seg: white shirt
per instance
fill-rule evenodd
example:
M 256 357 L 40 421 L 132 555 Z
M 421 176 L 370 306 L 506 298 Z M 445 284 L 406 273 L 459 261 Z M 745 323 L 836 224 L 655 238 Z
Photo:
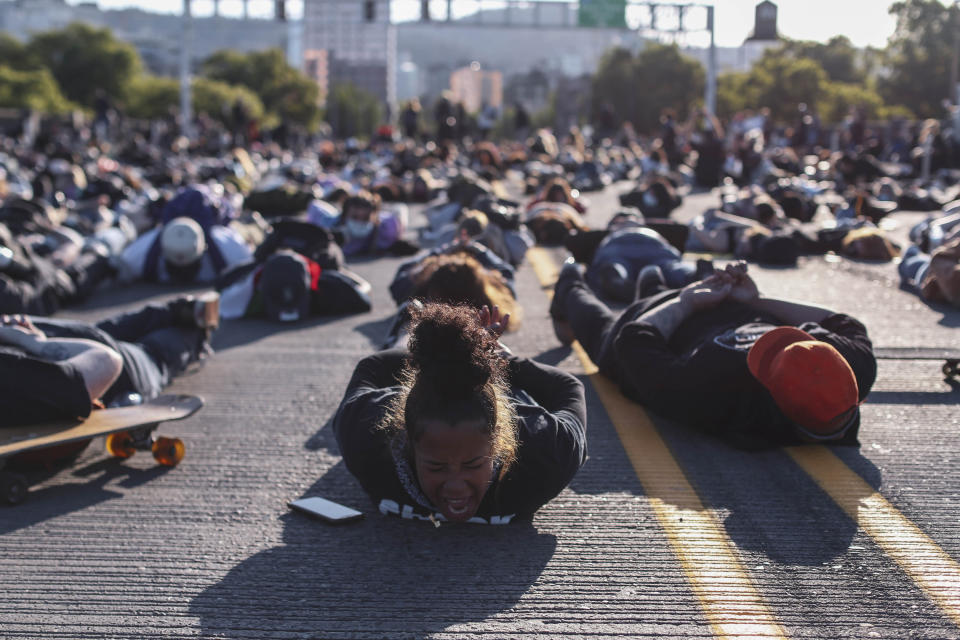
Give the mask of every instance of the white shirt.
M 125 249 L 121 256 L 121 277 L 125 282 L 143 278 L 147 259 L 150 250 L 163 228 L 157 227 L 143 234 Z M 210 237 L 219 249 L 225 262 L 224 270 L 252 259 L 253 253 L 241 235 L 232 228 L 216 225 L 211 228 Z M 218 275 L 208 252 L 202 258 L 201 268 L 193 280 L 199 283 L 213 282 Z M 158 282 L 171 282 L 166 268 L 165 261 L 160 259 L 157 270 Z

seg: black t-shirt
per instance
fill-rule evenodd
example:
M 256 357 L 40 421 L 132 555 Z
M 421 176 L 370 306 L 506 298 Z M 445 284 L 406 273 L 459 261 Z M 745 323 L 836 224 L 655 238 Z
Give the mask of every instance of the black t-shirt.
M 624 323 L 614 342 L 613 353 L 618 365 L 618 379 L 625 394 L 656 413 L 713 434 L 741 449 L 759 449 L 804 443 L 792 424 L 779 410 L 770 394 L 751 374 L 747 365 L 747 353 L 753 342 L 769 329 L 784 324 L 772 315 L 759 313 L 745 304 L 726 302 L 707 313 L 696 314 L 682 323 L 668 342 L 653 325 L 637 321 Z M 876 378 L 876 363 L 866 329 L 860 322 L 845 314 L 833 314 L 819 323 L 805 323 L 798 327 L 817 339 L 833 345 L 849 363 L 857 379 L 861 401 L 867 396 Z M 858 445 L 859 416 L 843 438 L 832 444 Z
M 530 516 L 566 486 L 586 459 L 586 415 L 583 385 L 574 377 L 558 369 L 528 360 L 511 358 L 509 364 L 511 395 L 519 420 L 517 460 L 502 479 L 494 479 L 471 522 L 502 524 Z M 334 418 L 333 428 L 346 465 L 383 513 L 425 520 L 432 514 L 438 519 L 443 518 L 420 491 L 414 472 L 387 433 L 377 428 L 383 418 L 387 404 L 400 392 L 398 377 L 406 358 L 406 351 L 394 349 L 377 353 L 362 360 L 357 366 Z
M 53 362 L 35 358 L 12 346 L 0 345 L 0 427 L 7 427 L 41 423 L 55 420 L 88 417 L 91 410 L 91 401 L 82 374 L 69 362 Z

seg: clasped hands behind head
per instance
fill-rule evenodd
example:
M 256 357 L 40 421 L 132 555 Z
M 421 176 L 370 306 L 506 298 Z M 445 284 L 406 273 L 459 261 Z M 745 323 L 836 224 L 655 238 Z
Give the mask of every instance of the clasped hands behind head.
M 688 285 L 682 289 L 679 297 L 680 303 L 686 307 L 692 312 L 700 311 L 712 308 L 726 300 L 732 300 L 743 303 L 750 303 L 759 298 L 759 291 L 756 284 L 748 273 L 747 263 L 742 261 L 730 264 L 706 278 Z

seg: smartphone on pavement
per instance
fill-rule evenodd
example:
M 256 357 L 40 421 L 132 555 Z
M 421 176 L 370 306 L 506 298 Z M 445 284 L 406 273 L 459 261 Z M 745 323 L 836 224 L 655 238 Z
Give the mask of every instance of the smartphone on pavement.
M 348 507 L 320 497 L 308 497 L 289 502 L 288 506 L 293 509 L 330 523 L 337 524 L 355 521 L 363 518 L 363 513 Z

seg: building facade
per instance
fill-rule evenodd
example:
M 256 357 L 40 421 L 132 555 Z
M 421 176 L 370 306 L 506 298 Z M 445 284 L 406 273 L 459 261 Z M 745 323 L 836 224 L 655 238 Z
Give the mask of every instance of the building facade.
M 390 0 L 304 0 L 303 45 L 305 51 L 325 51 L 328 65 L 327 86 L 321 85 L 321 92 L 326 94 L 330 86 L 339 82 L 348 82 L 371 93 L 390 106 L 396 103 L 396 28 L 390 21 Z
M 468 113 L 477 113 L 483 106 L 488 105 L 499 109 L 503 103 L 503 78 L 500 72 L 483 70 L 478 63 L 467 67 L 456 70 L 450 75 L 450 88 L 453 101 L 462 103 Z
M 61 29 L 74 22 L 81 22 L 110 29 L 118 39 L 130 43 L 138 50 L 146 66 L 151 72 L 162 75 L 174 75 L 178 73 L 184 27 L 183 18 L 178 15 L 153 13 L 137 9 L 100 10 L 94 2 L 75 5 L 67 4 L 65 0 L 0 0 L 0 29 L 23 41 L 38 32 Z M 234 18 L 219 16 L 193 17 L 193 30 L 192 57 L 195 64 L 219 50 L 230 49 L 246 52 L 277 48 L 289 53 L 289 40 L 291 25 L 281 20 L 258 18 Z M 300 68 L 300 60 L 292 60 L 291 64 Z

